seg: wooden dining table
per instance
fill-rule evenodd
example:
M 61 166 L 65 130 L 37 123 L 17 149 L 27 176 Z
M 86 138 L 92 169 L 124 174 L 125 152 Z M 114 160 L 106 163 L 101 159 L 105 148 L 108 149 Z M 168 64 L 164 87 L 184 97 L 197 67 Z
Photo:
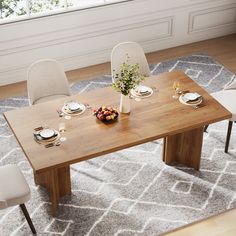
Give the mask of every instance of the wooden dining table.
M 205 125 L 227 119 L 231 117 L 231 113 L 214 99 L 208 92 L 201 87 L 185 74 L 179 71 L 174 71 L 155 76 L 150 77 L 145 80 L 144 84 L 155 89 L 152 96 L 138 101 L 131 99 L 131 110 L 130 114 L 120 114 L 116 122 L 107 124 L 100 121 L 93 115 L 92 109 L 87 109 L 83 114 L 73 117 L 69 121 L 63 118 L 58 116 L 57 110 L 63 106 L 64 102 L 71 100 L 87 103 L 92 107 L 97 108 L 103 105 L 117 107 L 119 106 L 120 94 L 115 91 L 110 87 L 102 88 L 65 98 L 58 99 L 43 103 L 6 112 L 4 114 L 7 121 L 33 169 L 35 183 L 48 189 L 51 195 L 52 211 L 52 216 L 56 215 L 60 198 L 71 193 L 70 165 L 76 163 L 154 140 L 164 138 L 163 151 L 163 160 L 167 165 L 177 162 L 192 168 L 199 170 L 200 166 L 202 144 L 203 140 L 203 130 Z M 35 142 L 33 134 L 35 128 L 41 126 L 46 126 L 58 130 L 58 125 L 62 122 L 66 122 L 66 131 L 63 135 L 68 139 L 59 146 L 55 146 L 48 148 Z M 196 92 L 203 96 L 203 101 L 197 109 L 180 103 L 178 99 L 173 99 L 172 96 L 174 92 L 172 86 L 174 81 L 179 81 L 182 90 L 187 91 Z

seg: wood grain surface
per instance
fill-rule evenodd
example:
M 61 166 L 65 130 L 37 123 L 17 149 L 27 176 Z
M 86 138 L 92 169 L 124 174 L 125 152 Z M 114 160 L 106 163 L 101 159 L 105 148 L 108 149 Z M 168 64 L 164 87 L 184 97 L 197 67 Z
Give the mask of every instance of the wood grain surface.
M 120 94 L 116 92 L 110 87 L 95 90 L 91 92 L 75 95 L 70 98 L 56 100 L 41 104 L 15 110 L 4 113 L 5 117 L 36 174 L 54 168 L 64 167 L 70 164 L 82 161 L 150 141 L 166 137 L 202 127 L 207 124 L 226 119 L 231 117 L 231 113 L 222 106 L 204 90 L 182 72 L 176 71 L 169 73 L 165 73 L 158 76 L 148 78 L 144 84 L 151 86 L 155 86 L 159 91 L 154 93 L 152 97 L 143 100 L 138 102 L 133 99 L 131 101 L 131 111 L 130 115 L 125 115 L 121 114 L 117 122 L 110 124 L 104 124 L 97 120 L 93 115 L 90 109 L 80 116 L 74 117 L 70 120 L 66 120 L 58 116 L 56 110 L 62 107 L 65 101 L 72 99 L 85 103 L 89 103 L 91 106 L 96 108 L 102 105 L 119 107 L 119 102 Z M 58 147 L 45 148 L 34 141 L 33 136 L 33 128 L 44 125 L 57 129 L 60 122 L 65 122 L 67 131 L 65 133 L 67 140 Z M 179 80 L 183 90 L 189 90 L 193 92 L 197 92 L 203 96 L 204 100 L 203 104 L 197 109 L 182 104 L 177 100 L 172 98 L 173 91 L 172 85 L 175 80 Z

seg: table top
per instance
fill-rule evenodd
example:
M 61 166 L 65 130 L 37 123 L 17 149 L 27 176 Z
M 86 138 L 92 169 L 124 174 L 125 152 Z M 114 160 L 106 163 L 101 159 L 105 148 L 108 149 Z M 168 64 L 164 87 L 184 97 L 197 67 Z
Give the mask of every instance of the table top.
M 125 114 L 120 114 L 118 121 L 110 124 L 105 124 L 97 120 L 90 109 L 80 115 L 67 120 L 58 116 L 57 110 L 63 106 L 64 102 L 72 99 L 83 103 L 87 103 L 96 108 L 102 105 L 119 107 L 120 95 L 110 87 L 103 88 L 81 94 L 74 95 L 68 98 L 59 99 L 29 107 L 21 108 L 3 113 L 6 119 L 17 139 L 31 165 L 36 173 L 82 161 L 140 144 L 196 128 L 232 117 L 231 113 L 220 104 L 202 88 L 181 71 L 175 71 L 148 78 L 143 84 L 156 87 L 159 91 L 154 93 L 151 97 L 137 101 L 131 98 L 131 112 L 129 115 Z M 33 135 L 34 128 L 44 125 L 58 130 L 58 126 L 60 122 L 66 122 L 66 131 L 63 135 L 68 139 L 59 146 L 47 148 L 35 142 Z M 175 80 L 180 80 L 181 89 L 193 92 L 197 92 L 203 96 L 204 100 L 202 105 L 197 109 L 182 104 L 176 99 L 172 99 L 173 91 L 172 85 Z

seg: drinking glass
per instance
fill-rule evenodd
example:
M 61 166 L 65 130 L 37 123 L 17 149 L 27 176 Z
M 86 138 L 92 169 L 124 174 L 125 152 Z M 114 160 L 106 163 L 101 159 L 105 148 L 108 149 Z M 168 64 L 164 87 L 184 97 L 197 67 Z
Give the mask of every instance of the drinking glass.
M 71 116 L 69 114 L 65 114 L 64 117 L 64 119 L 69 120 L 71 119 Z M 68 108 L 68 103 L 69 103 L 74 101 L 67 101 L 65 102 L 64 103 L 64 109 Z
M 64 122 L 60 122 L 62 123 L 59 123 L 59 131 L 60 133 L 64 133 L 66 130 L 66 124 Z
M 60 133 L 64 133 L 66 130 L 66 124 L 64 122 L 60 122 L 62 123 L 59 123 L 59 131 Z M 63 137 L 60 138 L 61 143 L 62 142 L 66 141 L 67 138 L 63 136 Z
M 179 98 L 178 97 L 178 93 L 180 90 L 180 85 L 179 81 L 174 81 L 173 85 L 174 93 L 172 97 L 175 99 Z

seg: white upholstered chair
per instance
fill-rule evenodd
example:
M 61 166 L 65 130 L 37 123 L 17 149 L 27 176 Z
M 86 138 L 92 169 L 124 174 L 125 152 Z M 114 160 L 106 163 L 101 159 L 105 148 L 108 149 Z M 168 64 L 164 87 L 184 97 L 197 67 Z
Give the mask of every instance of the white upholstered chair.
M 211 94 L 213 97 L 227 109 L 232 113 L 232 117 L 233 118 L 229 119 L 227 135 L 226 139 L 225 152 L 227 153 L 228 151 L 231 133 L 233 122 L 236 122 L 236 79 L 235 81 L 221 91 L 215 92 Z
M 68 96 L 71 94 L 70 91 L 68 81 L 64 71 L 56 60 L 46 59 L 37 61 L 30 66 L 28 70 L 27 77 L 27 86 L 29 99 L 31 105 L 48 101 L 58 98 Z
M 6 165 L 4 166 L 0 166 L 0 209 L 4 209 L 12 206 L 19 205 L 21 209 L 24 214 L 33 234 L 36 234 L 36 231 L 30 217 L 26 208 L 24 204 L 26 202 L 30 199 L 30 189 L 23 175 L 17 165 Z
M 138 43 L 134 42 L 124 42 L 117 45 L 112 49 L 111 58 L 111 67 L 113 83 L 116 74 L 119 73 L 121 64 L 127 61 L 127 54 L 128 56 L 128 64 L 132 65 L 137 63 L 140 67 L 139 70 L 140 74 L 146 77 L 148 77 L 151 75 L 148 63 L 144 52 L 142 48 Z

